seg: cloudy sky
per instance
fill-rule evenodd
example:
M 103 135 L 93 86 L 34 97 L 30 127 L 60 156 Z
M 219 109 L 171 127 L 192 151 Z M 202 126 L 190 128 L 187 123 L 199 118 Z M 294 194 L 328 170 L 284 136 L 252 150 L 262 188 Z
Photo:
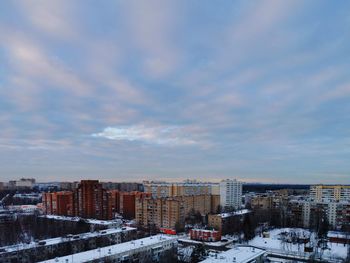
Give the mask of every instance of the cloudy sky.
M 114 1 L 83 0 L 79 1 L 14 0 L 0 2 L 0 182 L 23 177 L 35 177 L 38 181 L 69 180 L 96 178 L 103 180 L 126 181 L 149 179 L 179 180 L 187 178 L 210 180 L 235 177 L 248 182 L 329 183 L 350 183 L 350 1 L 209 1 L 205 0 L 191 1 L 140 0 Z

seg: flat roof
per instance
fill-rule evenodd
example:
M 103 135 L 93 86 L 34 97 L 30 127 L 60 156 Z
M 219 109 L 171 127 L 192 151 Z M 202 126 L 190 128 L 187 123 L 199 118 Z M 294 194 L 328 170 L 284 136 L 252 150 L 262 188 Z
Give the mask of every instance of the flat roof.
M 29 249 L 37 247 L 42 247 L 49 246 L 57 244 L 64 242 L 69 242 L 73 240 L 78 240 L 91 238 L 99 236 L 103 236 L 112 234 L 120 232 L 125 232 L 129 231 L 136 230 L 136 228 L 128 227 L 124 227 L 126 228 L 112 228 L 98 231 L 94 232 L 89 232 L 78 234 L 72 235 L 75 236 L 79 236 L 79 238 L 75 239 L 62 237 L 50 238 L 51 239 L 40 240 L 42 243 L 44 240 L 45 244 L 43 245 L 39 245 L 38 242 L 32 242 L 28 244 L 24 243 L 13 245 L 1 247 L 4 251 L 0 253 L 0 255 L 4 253 L 15 252 L 17 251 Z
M 80 220 L 84 220 L 86 223 L 90 224 L 101 225 L 110 225 L 121 222 L 120 219 L 114 220 L 104 220 L 92 219 L 88 219 L 77 217 L 73 217 L 54 215 L 44 215 L 40 217 L 51 219 L 66 221 L 70 221 L 77 222 Z
M 238 210 L 233 212 L 225 213 L 217 214 L 217 216 L 221 216 L 223 218 L 231 217 L 232 216 L 243 215 L 251 212 L 250 210 L 246 209 L 241 209 L 243 210 Z
M 231 249 L 227 251 L 220 253 L 219 253 L 215 256 L 211 256 L 205 260 L 200 262 L 205 263 L 226 262 L 247 263 L 256 258 L 259 257 L 265 253 L 265 250 L 260 249 L 250 246 L 238 246 L 236 247 Z
M 156 245 L 165 242 L 163 241 L 168 241 L 172 240 L 175 242 L 178 238 L 174 236 L 162 235 L 153 236 L 123 243 L 91 250 L 70 255 L 56 258 L 44 261 L 41 263 L 67 263 L 72 262 L 77 263 L 88 262 L 94 260 L 103 258 L 140 248 L 139 247 Z

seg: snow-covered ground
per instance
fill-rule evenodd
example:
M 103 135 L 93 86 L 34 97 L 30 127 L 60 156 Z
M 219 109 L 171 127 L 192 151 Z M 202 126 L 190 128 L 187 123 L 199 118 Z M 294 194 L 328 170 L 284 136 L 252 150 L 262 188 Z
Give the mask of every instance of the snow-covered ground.
M 315 235 L 309 231 L 305 229 L 295 228 L 283 228 L 281 229 L 275 229 L 268 231 L 270 237 L 257 236 L 252 240 L 248 243 L 251 245 L 263 248 L 269 251 L 277 252 L 279 251 L 283 252 L 287 254 L 305 256 L 309 256 L 312 254 L 308 252 L 304 252 L 304 246 L 311 246 L 315 249 Z M 323 252 L 323 258 L 327 258 L 331 259 L 342 258 L 342 259 L 346 258 L 347 252 L 347 247 L 342 244 L 331 243 L 327 242 L 327 248 Z M 298 237 L 310 237 L 311 243 L 305 244 L 300 244 L 289 242 L 284 242 L 281 233 L 285 232 L 288 233 L 294 232 Z

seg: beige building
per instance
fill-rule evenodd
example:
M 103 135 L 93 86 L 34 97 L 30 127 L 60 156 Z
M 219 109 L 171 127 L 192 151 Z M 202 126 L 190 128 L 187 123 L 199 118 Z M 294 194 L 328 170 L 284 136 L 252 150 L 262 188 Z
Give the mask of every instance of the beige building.
M 314 185 L 310 187 L 310 197 L 312 201 L 319 202 L 349 202 L 350 200 L 350 186 L 344 185 Z
M 135 203 L 136 215 L 136 220 L 139 225 L 146 227 L 154 226 L 158 228 L 167 228 L 174 229 L 176 224 L 184 225 L 186 215 L 192 210 L 199 211 L 203 216 L 215 211 L 220 200 L 219 196 L 205 195 L 194 195 L 190 196 L 179 196 L 159 198 L 147 197 L 137 198 Z
M 242 223 L 244 216 L 252 212 L 251 211 L 246 209 L 242 210 L 240 210 L 233 212 L 227 213 L 213 214 L 209 214 L 208 217 L 208 226 L 214 228 L 214 229 L 219 231 L 223 234 L 225 234 L 229 232 L 230 228 L 235 225 L 235 226 L 239 227 L 240 223 Z
M 250 202 L 252 209 L 271 209 L 273 206 L 273 201 L 274 197 L 272 196 L 255 196 L 253 197 L 252 197 Z
M 219 189 L 217 184 L 206 183 L 196 182 L 174 183 L 168 183 L 164 182 L 154 183 L 144 183 L 144 192 L 151 193 L 153 198 L 166 197 L 186 196 L 197 195 L 208 195 L 212 194 L 217 195 L 219 194 Z
M 136 216 L 136 220 L 138 224 L 144 227 L 150 227 L 154 226 L 158 228 L 169 228 L 174 229 L 177 222 L 184 222 L 185 214 L 184 203 L 180 200 L 172 198 L 140 198 L 135 201 Z

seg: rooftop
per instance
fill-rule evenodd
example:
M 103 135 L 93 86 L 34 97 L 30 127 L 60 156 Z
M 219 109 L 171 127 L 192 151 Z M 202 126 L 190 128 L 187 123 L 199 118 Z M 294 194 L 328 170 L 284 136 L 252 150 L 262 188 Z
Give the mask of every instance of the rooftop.
M 243 210 L 238 210 L 233 212 L 225 213 L 217 214 L 223 218 L 234 216 L 247 214 L 251 212 L 250 210 L 246 209 L 241 209 Z
M 49 219 L 61 220 L 65 221 L 69 221 L 78 222 L 79 220 L 83 220 L 87 223 L 89 224 L 100 225 L 108 226 L 109 225 L 115 225 L 116 223 L 120 224 L 123 223 L 119 220 L 121 219 L 115 220 L 106 220 L 88 219 L 83 219 L 79 217 L 57 216 L 59 215 L 45 215 L 41 217 L 45 217 Z
M 249 246 L 238 246 L 234 248 L 224 252 L 220 253 L 215 256 L 212 256 L 203 261 L 201 262 L 203 263 L 220 262 L 228 262 L 245 263 L 249 262 L 261 256 L 265 253 L 265 250 L 260 249 Z
M 83 252 L 70 255 L 49 260 L 41 262 L 45 263 L 67 263 L 71 262 L 78 263 L 87 262 L 91 261 L 95 259 L 101 259 L 113 255 L 118 254 L 140 248 L 140 247 L 151 246 L 159 244 L 165 242 L 163 241 L 168 241 L 172 240 L 175 242 L 178 238 L 174 236 L 159 235 L 149 237 L 128 242 L 100 248 Z
M 43 245 L 39 245 L 38 242 L 32 242 L 28 244 L 24 243 L 8 246 L 2 247 L 0 248 L 4 251 L 0 253 L 0 254 L 5 253 L 17 251 L 34 248 L 39 246 L 41 247 L 53 245 L 58 244 L 64 242 L 69 242 L 73 239 L 72 238 L 66 237 L 56 237 L 58 238 L 53 238 L 42 240 L 39 241 L 41 242 L 45 242 L 45 244 Z M 108 235 L 120 232 L 125 232 L 129 231 L 136 230 L 136 228 L 126 227 L 124 228 L 119 228 L 102 230 L 100 231 L 90 232 L 74 235 L 75 238 L 77 236 L 80 237 L 73 240 L 83 239 L 86 239 L 94 237 Z

